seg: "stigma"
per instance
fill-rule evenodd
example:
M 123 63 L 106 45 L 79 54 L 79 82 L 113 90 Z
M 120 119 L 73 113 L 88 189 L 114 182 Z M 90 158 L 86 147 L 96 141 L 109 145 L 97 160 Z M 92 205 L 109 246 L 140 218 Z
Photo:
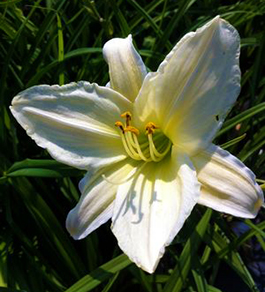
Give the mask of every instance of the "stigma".
M 132 118 L 132 114 L 127 111 L 120 116 L 125 119 L 125 122 L 117 121 L 114 125 L 119 128 L 122 141 L 125 150 L 128 155 L 135 160 L 142 160 L 146 162 L 159 162 L 170 152 L 172 145 L 171 141 L 159 130 L 159 127 L 152 122 L 148 123 L 145 128 L 145 136 L 141 135 L 140 131 L 135 127 L 131 125 Z M 158 133 L 154 134 L 156 130 Z

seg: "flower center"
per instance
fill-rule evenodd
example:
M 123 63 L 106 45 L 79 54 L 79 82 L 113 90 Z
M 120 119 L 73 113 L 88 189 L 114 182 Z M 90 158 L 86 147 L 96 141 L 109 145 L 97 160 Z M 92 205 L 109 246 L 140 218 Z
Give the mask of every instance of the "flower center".
M 132 158 L 136 160 L 142 160 L 148 162 L 152 161 L 157 162 L 161 161 L 167 154 L 170 150 L 172 145 L 171 141 L 165 136 L 153 122 L 148 123 L 145 128 L 146 129 L 145 136 L 140 134 L 139 130 L 131 125 L 132 116 L 130 112 L 126 112 L 121 115 L 122 118 L 125 118 L 125 125 L 120 121 L 115 122 L 115 126 L 119 128 L 123 145 L 127 154 Z M 156 134 L 154 135 L 155 130 Z

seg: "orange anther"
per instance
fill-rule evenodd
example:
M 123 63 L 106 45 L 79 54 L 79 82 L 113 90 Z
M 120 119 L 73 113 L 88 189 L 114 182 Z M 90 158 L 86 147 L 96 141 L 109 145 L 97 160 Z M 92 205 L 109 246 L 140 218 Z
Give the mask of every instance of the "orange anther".
M 137 135 L 139 135 L 139 130 L 136 128 L 131 126 L 127 126 L 124 130 L 125 132 L 128 131 L 126 132 L 131 132 Z
M 128 111 L 127 111 L 122 114 L 121 115 L 122 118 L 130 119 L 131 121 L 132 114 Z
M 150 122 L 146 125 L 145 129 L 146 127 L 146 134 L 153 134 L 155 129 L 156 129 L 160 128 L 153 123 L 154 122 Z
M 130 121 L 132 120 L 132 116 L 130 112 L 128 111 L 127 111 L 122 114 L 121 115 L 122 118 L 126 118 L 126 127 L 130 125 Z
M 122 122 L 118 121 L 116 121 L 115 124 L 115 126 L 120 128 L 122 131 L 124 135 L 124 128 Z

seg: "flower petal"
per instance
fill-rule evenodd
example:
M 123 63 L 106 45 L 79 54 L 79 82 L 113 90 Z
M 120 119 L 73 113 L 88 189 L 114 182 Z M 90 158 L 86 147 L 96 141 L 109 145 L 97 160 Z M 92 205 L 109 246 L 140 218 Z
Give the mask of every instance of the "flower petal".
M 212 144 L 210 147 L 192 158 L 193 162 L 198 174 L 198 179 L 202 185 L 201 195 L 199 201 L 200 204 L 210 207 L 218 211 L 230 214 L 238 217 L 251 218 L 255 217 L 264 200 L 262 190 L 255 181 L 255 175 L 239 160 L 228 152 Z
M 109 66 L 110 83 L 112 88 L 120 93 L 132 101 L 135 99 L 142 85 L 143 80 L 146 74 L 146 69 L 144 64 L 140 56 L 135 49 L 133 45 L 131 34 L 126 38 L 115 38 L 110 40 L 104 45 L 103 50 L 103 55 Z
M 167 136 L 176 144 L 181 146 L 191 153 L 207 147 L 213 138 L 216 132 L 221 126 L 226 115 L 238 96 L 240 89 L 239 48 L 240 40 L 236 29 L 218 16 L 195 32 L 185 35 L 173 49 L 160 66 L 157 73 L 148 74 L 144 82 L 143 87 L 135 102 L 136 116 L 139 116 L 141 122 L 145 123 L 151 120 L 159 125 Z
M 110 166 L 104 169 L 99 170 L 89 171 L 79 184 L 79 188 L 82 195 L 77 205 L 69 213 L 66 220 L 66 228 L 74 239 L 82 239 L 110 219 L 113 211 L 113 202 L 115 198 L 118 184 L 109 181 L 118 182 L 124 180 L 129 173 L 135 168 L 135 163 L 128 159 Z
M 139 174 L 131 181 L 119 187 L 114 205 L 114 211 L 112 219 L 112 230 L 118 240 L 119 246 L 129 257 L 137 265 L 149 273 L 153 273 L 157 265 L 165 250 L 165 246 L 169 245 L 183 225 L 197 201 L 199 196 L 199 190 L 200 186 L 197 180 L 195 171 L 188 157 L 179 153 L 174 149 L 173 158 L 169 157 L 158 163 L 151 163 L 146 164 Z
M 45 85 L 35 86 L 24 91 L 14 98 L 12 102 L 11 110 L 16 119 L 27 132 L 28 135 L 41 147 L 46 148 L 51 155 L 57 160 L 66 164 L 82 169 L 86 169 L 90 166 L 99 167 L 124 159 L 126 156 L 117 130 L 114 125 L 116 120 L 120 119 L 120 114 L 131 107 L 131 103 L 120 94 L 110 89 L 86 82 L 80 82 L 78 83 L 73 83 L 61 87 L 57 85 L 51 86 Z

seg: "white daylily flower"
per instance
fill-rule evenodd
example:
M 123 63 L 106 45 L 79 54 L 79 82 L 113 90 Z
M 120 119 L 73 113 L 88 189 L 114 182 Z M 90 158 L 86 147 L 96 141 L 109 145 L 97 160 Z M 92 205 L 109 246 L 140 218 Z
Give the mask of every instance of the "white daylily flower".
M 147 73 L 141 58 L 134 48 L 131 36 L 124 39 L 113 39 L 106 43 L 103 49 L 104 56 L 109 65 L 110 83 L 105 87 L 85 82 L 72 83 L 61 87 L 57 85 L 52 86 L 42 85 L 27 89 L 13 99 L 11 110 L 16 119 L 39 146 L 46 148 L 56 160 L 78 168 L 88 170 L 87 174 L 80 182 L 81 199 L 77 205 L 68 215 L 66 224 L 69 231 L 75 239 L 82 239 L 112 217 L 112 230 L 117 238 L 119 246 L 139 267 L 152 274 L 165 250 L 179 231 L 197 202 L 219 211 L 241 217 L 254 218 L 263 202 L 263 194 L 260 187 L 256 184 L 254 174 L 234 156 L 211 143 L 214 136 L 220 128 L 227 113 L 237 98 L 240 88 L 239 51 L 240 40 L 236 29 L 221 18 L 216 17 L 198 30 L 184 36 L 164 60 L 155 73 Z

